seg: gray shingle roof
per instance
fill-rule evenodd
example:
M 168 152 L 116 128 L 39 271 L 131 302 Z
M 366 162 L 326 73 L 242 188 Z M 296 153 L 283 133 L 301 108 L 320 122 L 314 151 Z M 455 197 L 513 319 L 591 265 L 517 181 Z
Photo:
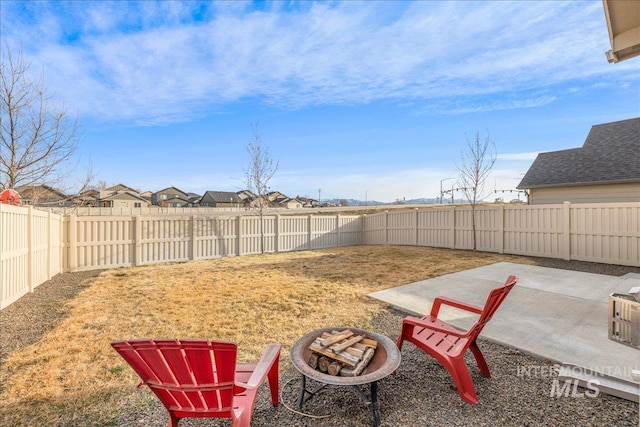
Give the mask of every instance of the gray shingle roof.
M 216 191 L 207 191 L 204 196 L 209 196 L 210 199 L 217 203 L 240 203 L 242 202 L 236 193 L 232 192 Z
M 640 182 L 640 118 L 626 120 L 592 126 L 590 131 L 582 147 L 539 154 L 517 187 L 519 189 L 573 185 L 634 182 Z

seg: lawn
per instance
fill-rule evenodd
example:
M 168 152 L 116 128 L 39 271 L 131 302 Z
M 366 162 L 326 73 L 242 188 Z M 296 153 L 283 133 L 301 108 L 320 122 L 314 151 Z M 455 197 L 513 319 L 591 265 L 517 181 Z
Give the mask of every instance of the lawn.
M 372 316 L 386 309 L 383 304 L 366 296 L 370 292 L 501 261 L 535 263 L 526 257 L 418 247 L 359 246 L 321 250 L 259 255 L 115 269 L 104 272 L 68 303 L 68 315 L 34 344 L 15 351 L 9 355 L 0 369 L 1 393 L 0 424 L 8 425 L 109 425 L 126 406 L 147 404 L 151 395 L 136 391 L 137 377 L 109 345 L 110 341 L 138 337 L 166 337 L 218 339 L 238 342 L 239 358 L 244 361 L 256 360 L 267 342 L 283 343 L 281 370 L 289 369 L 288 354 L 293 343 L 307 331 L 321 327 L 342 325 L 369 329 Z

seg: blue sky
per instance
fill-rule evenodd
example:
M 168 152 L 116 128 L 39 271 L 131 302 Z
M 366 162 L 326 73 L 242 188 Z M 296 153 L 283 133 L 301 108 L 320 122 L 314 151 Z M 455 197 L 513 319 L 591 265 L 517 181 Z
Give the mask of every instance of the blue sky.
M 640 116 L 640 57 L 610 65 L 603 54 L 610 48 L 602 2 L 596 1 L 494 1 L 248 2 L 0 1 L 0 35 L 4 47 L 22 51 L 35 72 L 43 72 L 48 86 L 79 119 L 82 129 L 76 161 L 78 170 L 91 159 L 98 180 L 154 192 L 170 186 L 201 194 L 208 190 L 237 191 L 246 187 L 243 172 L 248 164 L 246 146 L 252 139 L 252 124 L 258 123 L 260 136 L 279 166 L 270 187 L 288 194 L 317 198 L 320 188 L 322 198 L 349 198 L 385 201 L 439 196 L 440 180 L 457 177 L 461 151 L 466 147 L 466 136 L 490 134 L 499 155 L 486 189 L 514 189 L 537 153 L 581 146 L 592 125 Z M 447 179 L 443 184 L 448 189 L 456 179 Z

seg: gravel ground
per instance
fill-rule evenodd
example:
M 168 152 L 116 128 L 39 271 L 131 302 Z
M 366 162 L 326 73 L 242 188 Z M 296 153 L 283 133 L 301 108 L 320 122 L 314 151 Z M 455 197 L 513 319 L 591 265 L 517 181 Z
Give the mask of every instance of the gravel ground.
M 554 380 L 553 364 L 504 346 L 480 339 L 480 343 L 492 373 L 491 379 L 481 376 L 471 357 L 467 360 L 481 405 L 470 405 L 462 402 L 446 370 L 434 360 L 407 342 L 403 347 L 401 365 L 397 373 L 379 381 L 379 399 L 382 426 L 634 426 L 639 425 L 638 404 L 602 394 L 592 398 L 583 394 L 585 390 L 577 389 L 583 395 L 558 397 L 551 393 Z M 295 406 L 300 384 L 299 374 L 290 366 L 281 373 L 281 406 L 271 407 L 266 383 L 260 392 L 252 420 L 252 427 L 277 426 L 308 426 L 357 427 L 371 425 L 371 414 L 357 393 L 349 387 L 328 386 L 303 406 L 301 415 Z M 0 365 L 11 351 L 35 342 L 65 316 L 64 301 L 71 299 L 101 271 L 60 274 L 0 312 Z M 119 419 L 118 426 L 167 426 L 167 411 L 154 399 L 145 407 L 132 407 Z M 537 265 L 618 276 L 631 272 L 640 273 L 640 268 L 548 259 L 536 259 Z M 404 313 L 390 309 L 372 319 L 373 330 L 396 340 Z M 231 426 L 228 420 L 184 419 L 180 426 Z M 543 375 L 522 375 L 528 368 Z M 148 389 L 140 388 L 134 392 L 148 394 Z

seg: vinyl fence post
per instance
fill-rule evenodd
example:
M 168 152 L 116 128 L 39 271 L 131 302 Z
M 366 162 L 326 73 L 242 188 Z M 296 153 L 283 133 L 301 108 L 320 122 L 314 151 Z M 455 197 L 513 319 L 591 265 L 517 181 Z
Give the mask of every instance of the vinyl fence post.
M 281 218 L 279 214 L 278 213 L 275 217 L 274 232 L 275 233 L 274 240 L 274 252 L 276 253 L 280 252 L 280 236 L 281 222 Z
M 67 266 L 69 272 L 75 272 L 77 267 L 77 219 L 75 214 L 71 214 L 69 217 L 68 226 L 68 236 L 69 240 L 68 259 Z
M 190 223 L 190 260 L 197 260 L 197 242 L 196 229 L 197 229 L 196 225 L 197 219 L 196 215 L 192 215 Z
M 308 238 L 307 247 L 310 251 L 312 248 L 312 223 L 313 223 L 312 219 L 312 215 L 308 215 L 307 228 L 308 226 L 307 240 Z
M 243 216 L 239 214 L 236 218 L 236 250 L 237 256 L 241 256 L 242 254 L 242 247 L 241 249 L 242 243 L 242 220 Z
M 504 204 L 502 204 L 497 211 L 498 218 L 497 219 L 497 232 L 498 236 L 496 237 L 498 246 L 497 249 L 499 254 L 504 254 L 505 229 L 504 225 L 505 223 L 505 215 L 506 213 Z
M 65 272 L 64 257 L 64 250 L 65 246 L 64 237 L 64 224 L 66 220 L 67 216 L 62 215 L 58 215 L 59 235 L 59 241 L 58 266 L 59 270 L 56 272 Z
M 34 224 L 33 219 L 33 208 L 30 204 L 27 208 L 27 246 L 27 280 L 28 288 L 29 292 L 33 292 L 33 267 L 33 238 L 35 233 L 33 231 Z
M 52 234 L 53 230 L 52 213 L 50 209 L 47 213 L 47 244 L 46 261 L 47 259 L 46 268 L 46 275 L 48 281 L 51 277 L 52 247 Z
M 452 249 L 456 249 L 455 234 L 456 223 L 455 218 L 456 210 L 455 206 L 450 207 L 449 224 L 449 236 L 450 248 Z
M 570 202 L 566 200 L 563 204 L 563 258 L 566 260 L 571 260 L 571 227 Z
M 418 226 L 419 218 L 419 209 L 417 208 L 415 208 L 415 218 L 414 237 L 415 237 L 414 246 L 418 246 L 419 238 L 419 230 Z
M 336 243 L 337 247 L 340 247 L 341 245 L 341 240 L 340 221 L 340 216 L 338 213 L 336 216 L 336 234 L 337 232 L 336 239 Z
M 134 225 L 133 246 L 134 256 L 131 264 L 134 266 L 141 265 L 142 263 L 142 217 L 139 215 L 134 217 Z
M 384 244 L 386 245 L 388 244 L 389 236 L 389 211 L 387 210 L 385 210 L 385 222 L 384 226 L 385 232 Z

